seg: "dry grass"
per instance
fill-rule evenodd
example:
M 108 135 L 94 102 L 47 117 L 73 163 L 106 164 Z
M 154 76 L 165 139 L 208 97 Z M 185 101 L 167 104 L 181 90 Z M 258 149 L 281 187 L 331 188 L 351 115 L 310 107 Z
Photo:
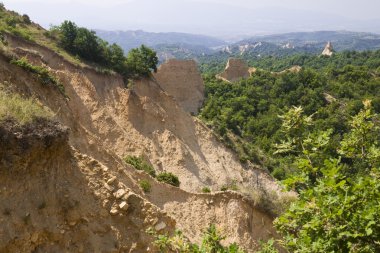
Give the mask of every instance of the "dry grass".
M 244 195 L 250 199 L 255 203 L 255 206 L 266 212 L 270 213 L 271 215 L 276 217 L 282 214 L 286 210 L 288 209 L 292 202 L 297 201 L 297 195 L 293 192 L 284 192 L 278 193 L 275 191 L 267 191 L 263 189 L 250 189 L 242 187 L 238 190 Z
M 25 99 L 21 97 L 21 96 L 17 94 L 13 94 L 5 91 L 0 87 L 0 121 L 8 118 L 12 118 L 22 125 L 28 123 L 32 121 L 36 118 L 51 118 L 54 114 L 46 108 L 41 105 L 34 99 Z

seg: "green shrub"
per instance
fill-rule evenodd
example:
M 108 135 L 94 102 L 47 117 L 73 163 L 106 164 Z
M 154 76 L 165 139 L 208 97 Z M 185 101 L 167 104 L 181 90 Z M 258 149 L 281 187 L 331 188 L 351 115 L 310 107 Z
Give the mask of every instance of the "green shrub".
M 203 187 L 202 190 L 203 193 L 210 193 L 211 191 L 209 187 Z
M 222 186 L 220 190 L 223 191 L 227 191 L 228 190 L 228 186 L 227 185 L 223 185 L 225 186 Z
M 178 187 L 180 186 L 180 182 L 177 176 L 173 174 L 170 172 L 163 172 L 159 174 L 158 173 L 157 179 L 158 181 L 166 183 L 172 185 L 176 187 Z
M 141 157 L 133 156 L 126 156 L 124 159 L 124 161 L 128 164 L 132 165 L 135 169 L 144 171 L 153 177 L 157 176 L 156 175 L 154 168 Z
M 271 239 L 266 242 L 262 241 L 260 241 L 260 250 L 256 252 L 258 253 L 276 253 L 280 252 L 276 249 L 274 239 Z
M 5 19 L 5 23 L 9 26 L 15 28 L 18 22 L 18 20 L 14 17 L 8 17 Z
M 24 23 L 27 24 L 31 24 L 31 21 L 28 15 L 24 14 L 22 17 Z
M 203 234 L 202 241 L 201 245 L 193 244 L 188 240 L 189 239 L 184 237 L 182 231 L 176 231 L 174 235 L 170 237 L 166 235 L 160 235 L 155 231 L 150 228 L 147 232 L 152 235 L 157 239 L 153 243 L 159 248 L 160 252 L 167 252 L 190 253 L 243 253 L 243 252 L 236 243 L 225 246 L 221 245 L 221 241 L 225 239 L 217 230 L 215 225 L 212 224 Z
M 145 193 L 146 193 L 150 192 L 151 188 L 151 185 L 149 181 L 145 180 L 141 180 L 139 183 L 140 187 L 142 188 Z
M 233 181 L 232 183 L 225 185 L 224 185 L 221 187 L 221 191 L 225 191 L 229 190 L 238 191 L 238 187 L 236 181 Z

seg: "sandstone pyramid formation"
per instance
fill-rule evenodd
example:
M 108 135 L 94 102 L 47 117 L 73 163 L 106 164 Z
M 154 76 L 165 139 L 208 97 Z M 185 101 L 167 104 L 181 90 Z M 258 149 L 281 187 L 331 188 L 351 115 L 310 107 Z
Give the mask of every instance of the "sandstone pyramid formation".
M 161 65 L 158 69 L 157 73 L 154 74 L 154 77 L 160 85 L 168 94 L 172 95 L 180 106 L 186 111 L 193 114 L 196 114 L 202 105 L 204 98 L 204 85 L 203 80 L 197 66 L 196 62 L 193 60 L 185 60 L 169 59 L 168 61 Z
M 329 57 L 333 55 L 333 47 L 331 42 L 328 42 L 325 47 L 321 55 L 328 56 L 329 56 Z
M 216 75 L 216 78 L 229 82 L 234 82 L 239 80 L 243 78 L 247 78 L 251 75 L 250 74 L 249 68 L 247 64 L 243 59 L 230 58 L 228 61 L 226 66 L 224 72 L 220 73 L 221 74 Z

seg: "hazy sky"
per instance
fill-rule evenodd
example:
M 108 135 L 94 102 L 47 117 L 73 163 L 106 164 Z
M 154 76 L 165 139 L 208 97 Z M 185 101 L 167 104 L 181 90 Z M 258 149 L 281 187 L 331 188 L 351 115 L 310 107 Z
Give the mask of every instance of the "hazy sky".
M 117 30 L 142 29 L 150 31 L 177 31 L 218 35 L 259 34 L 295 31 L 328 30 L 348 30 L 380 32 L 380 0 L 250 0 L 74 0 L 1 0 L 7 8 L 15 10 L 21 13 L 26 13 L 35 21 L 46 27 L 50 24 L 57 24 L 67 19 L 71 20 L 82 26 L 94 29 Z

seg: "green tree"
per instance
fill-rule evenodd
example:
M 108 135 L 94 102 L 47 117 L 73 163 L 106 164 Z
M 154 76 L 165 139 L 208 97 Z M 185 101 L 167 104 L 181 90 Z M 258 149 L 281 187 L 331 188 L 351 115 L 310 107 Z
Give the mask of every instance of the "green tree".
M 123 49 L 119 46 L 116 44 L 114 43 L 108 47 L 107 53 L 108 57 L 108 61 L 111 67 L 117 71 L 117 72 L 122 73 L 126 71 L 126 58 L 125 58 Z
M 342 140 L 340 149 L 337 151 L 342 155 L 351 159 L 356 160 L 356 164 L 358 167 L 360 162 L 365 168 L 380 167 L 380 150 L 378 146 L 379 127 L 376 121 L 378 122 L 377 114 L 373 113 L 371 105 L 371 101 L 368 100 L 364 102 L 364 109 L 352 118 L 351 123 L 351 131 L 345 135 L 343 140 Z
M 78 28 L 76 32 L 76 36 L 73 42 L 73 45 L 74 53 L 76 53 L 85 59 L 92 61 L 98 62 L 102 63 L 103 60 L 101 48 L 99 44 L 97 36 L 96 36 L 94 31 L 91 31 L 85 28 Z
M 32 23 L 29 16 L 27 14 L 23 14 L 25 15 L 22 15 L 23 22 L 26 24 L 31 24 Z
M 65 49 L 69 51 L 74 53 L 74 42 L 76 38 L 78 28 L 74 22 L 69 21 L 65 20 L 59 27 L 56 28 L 60 31 L 60 45 Z
M 144 45 L 141 45 L 140 48 L 133 49 L 128 53 L 127 60 L 127 64 L 132 77 L 139 77 L 143 76 L 147 77 L 150 76 L 151 72 L 152 71 L 156 72 L 157 70 L 158 58 L 156 54 L 156 52 L 149 48 Z

